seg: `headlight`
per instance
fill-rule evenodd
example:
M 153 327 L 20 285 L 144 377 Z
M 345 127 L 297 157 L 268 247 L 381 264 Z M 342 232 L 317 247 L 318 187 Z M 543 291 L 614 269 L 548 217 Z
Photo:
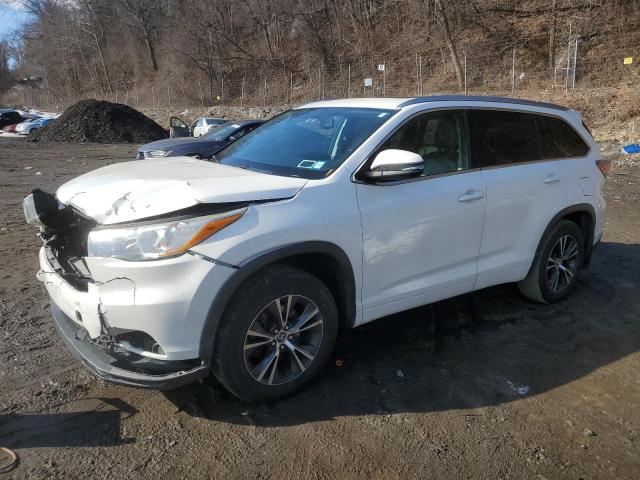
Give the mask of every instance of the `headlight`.
M 98 257 L 112 257 L 130 261 L 151 260 L 172 257 L 180 255 L 237 220 L 246 212 L 246 208 L 215 215 L 170 221 L 162 223 L 146 224 L 109 228 L 100 228 L 92 230 L 88 237 L 88 255 Z
M 154 158 L 160 158 L 168 156 L 172 151 L 170 150 L 166 151 L 162 150 L 153 150 L 148 152 L 149 157 Z

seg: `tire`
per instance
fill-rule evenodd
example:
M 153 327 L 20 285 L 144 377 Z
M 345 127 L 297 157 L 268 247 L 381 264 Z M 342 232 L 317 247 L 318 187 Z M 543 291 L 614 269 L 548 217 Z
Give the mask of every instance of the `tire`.
M 212 371 L 216 378 L 234 395 L 249 402 L 272 402 L 290 395 L 299 389 L 317 374 L 331 355 L 338 334 L 338 313 L 335 301 L 326 285 L 316 277 L 303 270 L 283 265 L 274 265 L 266 268 L 248 279 L 238 290 L 225 310 L 215 337 Z M 289 311 L 289 316 L 284 323 L 288 326 L 286 330 L 281 324 L 277 311 L 282 312 L 284 318 Z
M 539 303 L 556 303 L 566 298 L 577 285 L 578 278 L 584 262 L 585 248 L 583 234 L 579 226 L 573 222 L 566 220 L 562 220 L 542 239 L 531 268 L 526 278 L 518 283 L 519 290 L 526 297 Z

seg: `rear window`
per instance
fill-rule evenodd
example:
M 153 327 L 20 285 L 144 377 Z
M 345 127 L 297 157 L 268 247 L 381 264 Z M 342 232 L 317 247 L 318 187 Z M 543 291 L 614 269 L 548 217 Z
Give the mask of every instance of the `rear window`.
M 475 161 L 484 166 L 494 166 L 549 159 L 578 157 L 588 153 L 589 147 L 575 130 L 566 122 L 559 118 L 543 115 L 520 112 L 493 110 L 471 110 L 472 133 L 474 153 L 477 157 Z
M 545 158 L 561 158 L 582 156 L 587 154 L 589 148 L 575 130 L 564 121 L 555 117 L 538 116 L 537 119 L 543 156 Z

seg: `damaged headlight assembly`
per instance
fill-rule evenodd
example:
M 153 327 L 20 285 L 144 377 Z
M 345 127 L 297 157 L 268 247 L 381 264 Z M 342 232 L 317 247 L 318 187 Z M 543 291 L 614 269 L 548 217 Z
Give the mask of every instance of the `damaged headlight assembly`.
M 114 227 L 102 227 L 92 230 L 88 237 L 88 255 L 96 257 L 109 257 L 132 261 L 141 261 L 163 259 L 181 255 L 196 245 L 238 220 L 248 209 L 243 209 L 212 215 L 153 223 Z

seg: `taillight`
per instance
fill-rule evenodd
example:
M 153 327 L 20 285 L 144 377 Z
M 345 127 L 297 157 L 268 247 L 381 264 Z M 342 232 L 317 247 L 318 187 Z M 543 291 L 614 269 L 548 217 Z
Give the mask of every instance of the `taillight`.
M 603 175 L 603 176 L 607 177 L 610 172 L 611 168 L 611 162 L 610 160 L 600 159 L 601 160 L 596 160 L 596 165 Z

